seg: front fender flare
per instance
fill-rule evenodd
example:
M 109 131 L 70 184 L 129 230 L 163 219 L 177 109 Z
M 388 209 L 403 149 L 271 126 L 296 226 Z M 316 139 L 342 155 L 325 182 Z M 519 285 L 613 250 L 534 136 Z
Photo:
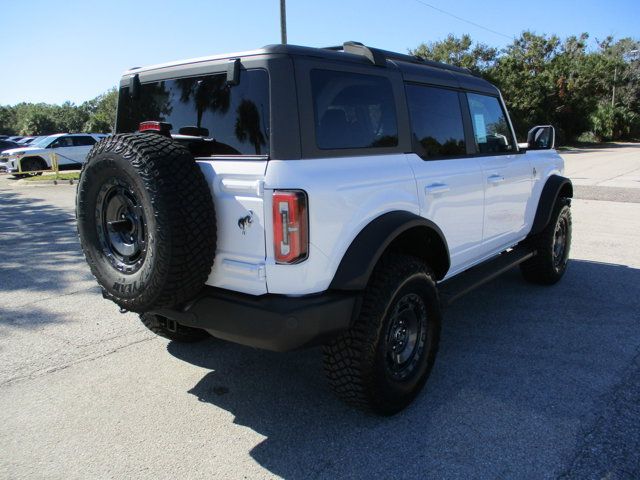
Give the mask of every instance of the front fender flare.
M 437 242 L 436 246 L 438 259 L 437 265 L 430 265 L 436 275 L 437 279 L 443 278 L 450 267 L 450 259 L 448 247 L 443 233 L 437 225 L 429 220 L 407 211 L 392 211 L 384 214 L 371 221 L 354 239 L 344 255 L 329 288 L 336 290 L 363 290 L 366 286 L 373 269 L 385 251 L 393 241 L 411 229 L 424 231 L 429 234 L 429 238 L 435 237 Z M 429 249 L 429 244 L 425 240 L 424 250 Z
M 532 227 L 529 235 L 535 235 L 541 232 L 548 224 L 551 218 L 555 204 L 560 195 L 570 198 L 573 197 L 573 187 L 570 179 L 559 175 L 551 175 L 547 180 L 542 190 Z

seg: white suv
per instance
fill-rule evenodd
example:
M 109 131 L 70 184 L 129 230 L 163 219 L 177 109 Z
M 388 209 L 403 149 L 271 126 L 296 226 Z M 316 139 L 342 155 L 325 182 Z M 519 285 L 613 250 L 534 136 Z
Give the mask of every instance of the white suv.
M 442 307 L 473 288 L 518 264 L 527 281 L 551 285 L 561 278 L 567 266 L 571 237 L 571 182 L 563 176 L 563 161 L 553 149 L 554 127 L 541 125 L 530 130 L 528 144 L 518 144 L 499 90 L 467 70 L 349 42 L 326 50 L 278 44 L 249 52 L 186 61 L 128 71 L 121 80 L 116 135 L 98 142 L 91 152 L 81 174 L 77 197 L 78 228 L 85 256 L 105 295 L 125 310 L 139 312 L 144 323 L 156 333 L 176 341 L 193 341 L 207 335 L 280 352 L 323 343 L 327 376 L 335 392 L 348 402 L 381 414 L 394 414 L 412 401 L 426 381 L 437 353 Z
M 31 144 L 27 146 L 6 150 L 0 155 L 0 161 L 5 163 L 6 170 L 16 176 L 27 176 L 31 172 L 46 170 L 52 167 L 52 153 L 57 154 L 58 162 L 61 168 L 79 168 L 84 162 L 92 146 L 105 135 L 94 134 L 69 134 L 61 133 L 40 138 Z

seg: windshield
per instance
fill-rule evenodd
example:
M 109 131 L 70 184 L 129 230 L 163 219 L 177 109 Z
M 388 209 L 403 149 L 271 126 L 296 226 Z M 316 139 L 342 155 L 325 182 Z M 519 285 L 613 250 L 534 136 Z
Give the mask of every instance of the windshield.
M 56 136 L 52 135 L 50 136 L 45 136 L 37 137 L 29 146 L 33 147 L 44 148 L 45 148 L 57 138 Z

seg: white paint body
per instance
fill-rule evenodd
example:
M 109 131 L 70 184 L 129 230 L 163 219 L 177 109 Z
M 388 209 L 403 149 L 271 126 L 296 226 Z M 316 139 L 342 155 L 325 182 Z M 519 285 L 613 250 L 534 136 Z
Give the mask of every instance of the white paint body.
M 542 188 L 550 175 L 564 173 L 563 159 L 553 150 L 539 150 L 509 155 L 481 156 L 458 159 L 426 161 L 414 154 L 401 154 L 279 161 L 269 160 L 197 159 L 214 196 L 218 228 L 218 242 L 216 256 L 208 285 L 255 295 L 270 293 L 292 295 L 312 294 L 327 290 L 347 249 L 358 234 L 373 220 L 389 211 L 408 211 L 434 222 L 442 231 L 450 249 L 451 263 L 447 279 L 515 245 L 526 237 L 532 226 Z M 271 194 L 278 189 L 304 190 L 308 196 L 310 256 L 304 261 L 293 265 L 278 265 L 274 260 Z M 251 214 L 251 224 L 243 230 L 237 222 Z

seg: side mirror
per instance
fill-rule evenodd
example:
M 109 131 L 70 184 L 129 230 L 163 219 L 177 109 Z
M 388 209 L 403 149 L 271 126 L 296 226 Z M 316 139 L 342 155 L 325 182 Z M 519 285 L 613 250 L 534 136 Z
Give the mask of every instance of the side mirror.
M 553 126 L 549 125 L 545 125 L 543 126 L 536 126 L 529 130 L 527 138 L 528 150 L 536 150 L 553 149 L 555 145 L 555 130 Z

